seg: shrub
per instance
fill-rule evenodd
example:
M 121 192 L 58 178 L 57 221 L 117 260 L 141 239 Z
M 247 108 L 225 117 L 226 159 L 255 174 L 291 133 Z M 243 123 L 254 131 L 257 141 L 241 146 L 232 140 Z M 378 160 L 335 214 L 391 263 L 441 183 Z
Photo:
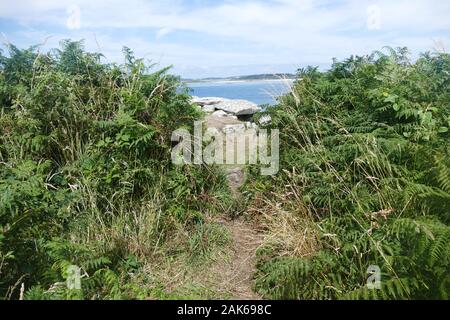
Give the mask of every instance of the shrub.
M 152 293 L 127 284 L 133 269 L 151 258 L 174 233 L 187 231 L 201 223 L 205 212 L 215 210 L 225 186 L 224 181 L 213 169 L 178 168 L 171 165 L 170 156 L 172 131 L 182 126 L 190 128 L 201 115 L 196 107 L 190 104 L 188 94 L 180 89 L 177 78 L 168 74 L 168 69 L 153 71 L 141 60 L 135 58 L 130 49 L 124 48 L 126 64 L 103 64 L 101 54 L 85 52 L 82 42 L 63 41 L 60 49 L 38 54 L 35 47 L 23 51 L 10 45 L 8 56 L 0 56 L 0 296 L 18 298 L 20 285 L 24 285 L 26 298 L 103 298 L 146 297 Z M 60 284 L 66 280 L 68 265 L 80 266 L 83 275 L 81 292 L 72 292 Z M 210 204 L 205 203 L 204 198 L 211 198 Z
M 370 56 L 352 57 L 342 62 L 335 61 L 328 72 L 320 72 L 314 68 L 300 69 L 292 92 L 280 98 L 279 105 L 266 111 L 271 115 L 273 128 L 281 128 L 281 150 L 280 154 L 282 173 L 271 181 L 279 193 L 285 192 L 285 186 L 291 186 L 285 201 L 293 203 L 292 207 L 307 207 L 307 217 L 314 220 L 321 239 L 321 245 L 316 252 L 307 257 L 279 256 L 271 250 L 261 250 L 259 268 L 256 279 L 256 288 L 268 298 L 285 299 L 336 299 L 359 298 L 382 299 L 435 298 L 448 299 L 450 291 L 449 280 L 450 252 L 447 244 L 450 235 L 449 146 L 450 108 L 449 104 L 450 56 L 444 53 L 424 54 L 414 63 L 410 62 L 406 49 L 390 50 L 389 54 L 377 52 Z M 367 271 L 372 264 L 380 267 L 382 275 L 382 290 L 369 290 L 366 285 L 368 276 Z M 266 193 L 267 201 L 274 201 L 272 195 Z

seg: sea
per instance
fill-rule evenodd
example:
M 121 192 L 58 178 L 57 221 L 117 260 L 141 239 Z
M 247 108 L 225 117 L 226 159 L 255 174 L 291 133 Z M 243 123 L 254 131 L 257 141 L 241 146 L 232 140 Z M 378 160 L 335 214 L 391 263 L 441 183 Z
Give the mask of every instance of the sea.
M 191 95 L 201 97 L 221 97 L 231 99 L 242 99 L 250 101 L 259 105 L 272 105 L 276 104 L 276 98 L 288 92 L 292 84 L 292 80 L 252 80 L 250 81 L 218 81 L 198 82 L 186 83 L 186 86 L 191 89 Z

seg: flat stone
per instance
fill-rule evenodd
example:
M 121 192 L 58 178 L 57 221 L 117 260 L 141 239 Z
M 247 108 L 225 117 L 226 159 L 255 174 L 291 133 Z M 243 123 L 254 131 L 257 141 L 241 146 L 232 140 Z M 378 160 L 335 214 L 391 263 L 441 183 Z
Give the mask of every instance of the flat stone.
M 218 103 L 224 100 L 224 98 L 216 97 L 209 97 L 201 98 L 194 96 L 193 95 L 191 102 L 198 105 L 203 107 L 204 106 L 213 105 Z
M 215 104 L 215 108 L 218 110 L 222 110 L 226 112 L 236 116 L 249 115 L 255 114 L 261 110 L 256 104 L 246 100 L 231 100 L 227 99 Z
M 258 105 L 249 101 L 240 99 L 229 99 L 217 97 L 206 97 L 202 98 L 196 97 L 192 97 L 192 103 L 196 104 L 202 107 L 205 112 L 214 112 L 214 110 L 221 110 L 232 115 L 237 116 L 242 116 L 255 114 L 261 110 Z

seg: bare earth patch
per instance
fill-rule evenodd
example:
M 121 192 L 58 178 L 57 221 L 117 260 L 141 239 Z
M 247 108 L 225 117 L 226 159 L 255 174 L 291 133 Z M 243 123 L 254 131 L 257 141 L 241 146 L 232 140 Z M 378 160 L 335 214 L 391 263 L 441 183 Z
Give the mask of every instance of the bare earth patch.
M 256 254 L 257 249 L 263 241 L 262 233 L 258 231 L 255 227 L 241 218 L 233 219 L 221 218 L 221 223 L 229 229 L 232 239 L 231 251 L 229 261 L 218 261 L 212 266 L 211 271 L 219 275 L 221 282 L 218 286 L 230 294 L 232 299 L 243 300 L 257 300 L 262 298 L 252 290 L 253 276 L 255 272 Z

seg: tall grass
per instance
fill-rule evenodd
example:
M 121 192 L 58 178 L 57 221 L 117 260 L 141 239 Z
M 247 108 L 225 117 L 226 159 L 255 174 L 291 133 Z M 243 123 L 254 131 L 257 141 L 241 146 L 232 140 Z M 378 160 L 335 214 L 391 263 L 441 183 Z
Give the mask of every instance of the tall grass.
M 299 78 L 291 93 L 281 98 L 278 106 L 268 111 L 272 118 L 272 127 L 281 129 L 281 160 L 282 174 L 268 181 L 262 179 L 249 185 L 257 207 L 261 200 L 275 207 L 264 220 L 271 236 L 259 253 L 260 260 L 256 277 L 256 289 L 268 298 L 287 299 L 372 299 L 447 298 L 450 292 L 448 268 L 450 261 L 450 252 L 447 243 L 450 235 L 449 218 L 448 134 L 450 110 L 448 104 L 450 60 L 448 54 L 424 54 L 415 64 L 408 61 L 406 49 L 384 53 L 378 52 L 371 56 L 353 57 L 343 62 L 335 61 L 330 71 L 322 73 L 313 68 L 299 70 Z M 374 264 L 381 269 L 381 290 L 372 290 L 367 286 L 368 272 Z
M 171 132 L 180 127 L 190 128 L 202 115 L 189 101 L 187 92 L 177 93 L 178 79 L 167 74 L 167 69 L 152 71 L 142 60 L 136 59 L 130 49 L 124 48 L 125 65 L 101 64 L 101 54 L 86 53 L 81 42 L 64 41 L 58 49 L 45 54 L 37 52 L 37 48 L 21 50 L 11 45 L 7 56 L 0 55 L 0 273 L 0 297 L 18 298 L 20 285 L 24 287 L 24 298 L 84 298 L 88 299 L 165 297 L 165 289 L 153 279 L 157 276 L 142 272 L 153 264 L 161 264 L 185 251 L 194 256 L 201 256 L 205 251 L 202 240 L 211 239 L 211 245 L 220 240 L 204 218 L 231 202 L 224 179 L 213 167 L 175 167 L 170 163 Z M 82 290 L 70 290 L 64 285 L 71 264 L 81 267 Z M 199 236 L 199 230 L 204 230 L 205 236 Z

